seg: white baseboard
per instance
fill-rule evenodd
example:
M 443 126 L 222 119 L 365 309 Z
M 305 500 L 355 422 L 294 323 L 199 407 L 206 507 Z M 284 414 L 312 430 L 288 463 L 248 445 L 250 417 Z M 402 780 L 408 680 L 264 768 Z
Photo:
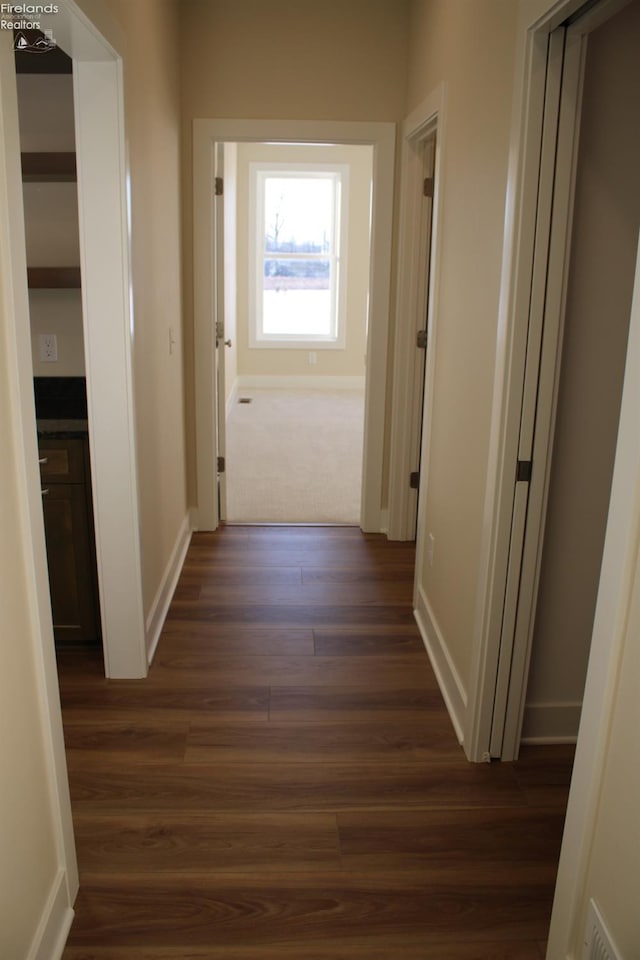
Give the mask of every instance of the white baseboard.
M 459 742 L 462 744 L 464 739 L 464 727 L 467 703 L 467 695 L 447 648 L 435 618 L 423 590 L 419 588 L 414 613 L 421 635 Z
M 148 664 L 152 662 L 172 597 L 176 587 L 190 541 L 192 529 L 191 516 L 189 512 L 185 517 L 180 529 L 170 558 L 150 611 L 146 621 L 146 641 Z
M 54 881 L 29 952 L 26 960 L 59 960 L 62 956 L 74 915 L 74 911 L 68 901 L 68 894 L 65 871 L 60 869 Z
M 302 375 L 298 376 L 290 375 L 275 376 L 265 375 L 239 375 L 236 381 L 237 392 L 250 388 L 342 390 L 365 391 L 365 376 L 324 376 Z
M 525 705 L 523 728 L 521 742 L 530 744 L 575 743 L 577 740 L 582 704 L 578 702 L 551 702 L 547 703 L 531 703 Z

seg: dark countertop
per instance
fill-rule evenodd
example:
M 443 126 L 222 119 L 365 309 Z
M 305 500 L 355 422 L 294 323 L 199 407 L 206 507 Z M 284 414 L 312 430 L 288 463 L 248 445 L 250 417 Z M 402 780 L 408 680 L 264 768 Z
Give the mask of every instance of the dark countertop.
M 37 419 L 37 431 L 39 438 L 44 436 L 56 439 L 62 439 L 87 436 L 88 432 L 88 424 L 86 419 Z

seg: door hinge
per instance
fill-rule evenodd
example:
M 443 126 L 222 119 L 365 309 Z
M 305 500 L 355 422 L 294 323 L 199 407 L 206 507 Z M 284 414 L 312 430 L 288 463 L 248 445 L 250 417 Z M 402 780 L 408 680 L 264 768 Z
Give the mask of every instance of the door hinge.
M 219 456 L 217 459 L 217 473 L 225 473 L 225 457 Z
M 427 333 L 427 329 L 417 331 L 416 340 L 416 346 L 421 349 L 426 349 L 428 341 Z
M 516 482 L 530 482 L 532 473 L 532 461 L 526 461 L 518 460 L 517 463 L 516 478 Z
M 409 482 L 410 489 L 418 490 L 419 488 L 420 475 L 419 471 L 415 471 L 410 473 L 410 477 Z
M 217 340 L 224 339 L 224 321 L 218 320 L 215 324 L 215 335 Z
M 223 177 L 215 177 L 214 184 L 214 192 L 215 196 L 223 196 Z
M 423 195 L 424 197 L 433 199 L 434 193 L 434 177 L 426 177 L 423 182 Z

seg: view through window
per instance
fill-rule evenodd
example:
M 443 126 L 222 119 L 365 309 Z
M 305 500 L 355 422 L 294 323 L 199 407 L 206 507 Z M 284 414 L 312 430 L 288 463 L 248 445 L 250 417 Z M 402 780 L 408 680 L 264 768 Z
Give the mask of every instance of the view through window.
M 255 318 L 254 345 L 260 346 L 311 343 L 339 346 L 344 340 L 341 281 L 341 256 L 343 234 L 346 229 L 344 207 L 346 173 L 338 167 L 324 168 L 267 169 L 256 165 L 255 176 L 256 243 L 255 282 Z

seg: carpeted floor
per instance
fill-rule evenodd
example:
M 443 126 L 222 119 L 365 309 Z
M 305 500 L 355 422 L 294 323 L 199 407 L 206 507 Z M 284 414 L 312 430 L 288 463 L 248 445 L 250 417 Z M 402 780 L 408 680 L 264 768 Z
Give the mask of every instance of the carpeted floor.
M 360 515 L 362 447 L 363 442 L 364 394 L 359 391 L 343 391 L 244 389 L 239 396 L 252 399 L 250 404 L 235 402 L 227 421 L 227 520 L 238 522 L 324 523 L 359 524 Z

